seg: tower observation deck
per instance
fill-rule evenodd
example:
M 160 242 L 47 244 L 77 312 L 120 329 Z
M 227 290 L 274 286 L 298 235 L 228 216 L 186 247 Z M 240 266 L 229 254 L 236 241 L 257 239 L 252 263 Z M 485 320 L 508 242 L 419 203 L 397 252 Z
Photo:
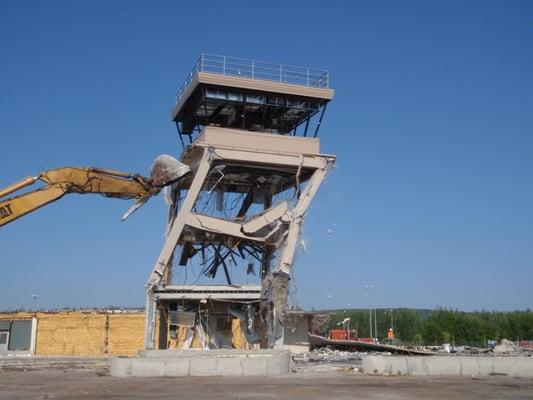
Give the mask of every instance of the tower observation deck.
M 206 126 L 211 126 L 293 136 L 316 137 L 328 102 L 333 98 L 333 90 L 329 88 L 329 71 L 208 54 L 202 54 L 196 62 L 176 95 L 176 103 L 171 112 L 171 118 L 176 123 L 182 144 L 187 140 L 192 143 L 196 135 Z

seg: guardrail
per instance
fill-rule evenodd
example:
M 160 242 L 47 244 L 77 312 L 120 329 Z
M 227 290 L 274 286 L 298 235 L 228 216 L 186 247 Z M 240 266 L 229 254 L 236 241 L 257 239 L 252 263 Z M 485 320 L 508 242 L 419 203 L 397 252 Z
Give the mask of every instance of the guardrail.
M 180 100 L 186 89 L 192 81 L 198 72 L 205 72 L 229 76 L 258 80 L 264 80 L 281 83 L 300 85 L 309 87 L 324 88 L 329 88 L 329 72 L 324 70 L 293 66 L 259 61 L 248 59 L 237 58 L 210 54 L 202 54 L 195 64 L 182 85 L 176 96 L 176 103 Z

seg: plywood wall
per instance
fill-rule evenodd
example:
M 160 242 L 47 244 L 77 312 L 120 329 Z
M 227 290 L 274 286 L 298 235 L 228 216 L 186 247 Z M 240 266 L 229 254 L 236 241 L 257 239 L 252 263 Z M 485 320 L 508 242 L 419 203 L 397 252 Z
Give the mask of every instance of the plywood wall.
M 108 344 L 108 353 L 114 355 L 134 355 L 141 349 L 144 347 L 144 314 L 110 314 L 109 317 Z
M 105 328 L 106 315 L 95 313 L 67 312 L 63 312 L 55 314 L 37 314 L 37 321 L 36 355 L 45 355 L 50 356 L 54 355 L 75 356 L 104 356 Z
M 133 355 L 143 348 L 144 314 L 140 313 L 116 314 L 104 312 L 98 312 L 62 311 L 64 312 L 30 313 L 0 313 L 0 319 L 5 320 L 30 319 L 36 315 L 37 321 L 37 329 L 35 354 L 45 356 L 84 356 Z

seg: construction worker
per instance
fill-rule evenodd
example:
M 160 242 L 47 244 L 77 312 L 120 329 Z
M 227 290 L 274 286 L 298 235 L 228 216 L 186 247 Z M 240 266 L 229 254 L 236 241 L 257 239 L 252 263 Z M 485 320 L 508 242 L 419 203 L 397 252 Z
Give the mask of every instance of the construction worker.
M 395 339 L 395 335 L 393 329 L 391 328 L 389 328 L 387 334 L 387 338 L 391 340 Z

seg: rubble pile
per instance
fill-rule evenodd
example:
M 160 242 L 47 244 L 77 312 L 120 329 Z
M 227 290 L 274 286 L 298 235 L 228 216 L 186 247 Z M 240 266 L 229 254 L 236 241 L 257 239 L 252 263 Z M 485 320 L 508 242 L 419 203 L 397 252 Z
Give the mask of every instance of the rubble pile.
M 454 346 L 448 343 L 445 343 L 440 346 L 426 346 L 427 349 L 434 351 L 440 354 L 473 355 L 501 355 L 524 356 L 531 356 L 533 353 L 533 349 L 523 347 L 512 341 L 503 338 L 499 344 L 494 343 L 492 346 L 485 348 L 462 345 L 464 346 Z
M 325 347 L 315 349 L 309 352 L 293 354 L 293 359 L 296 364 L 317 363 L 345 362 L 362 361 L 361 356 L 367 354 L 365 353 L 335 350 Z
M 471 354 L 473 355 L 490 353 L 491 349 L 487 348 L 483 348 L 468 346 L 453 346 L 448 343 L 446 343 L 441 346 L 430 346 L 426 347 L 440 354 L 450 354 L 467 355 Z
M 505 354 L 514 355 L 526 355 L 530 356 L 533 354 L 533 350 L 531 349 L 518 346 L 515 342 L 506 339 L 502 339 L 500 343 L 495 346 L 492 350 L 493 353 L 500 355 L 507 355 Z
M 85 357 L 45 357 L 23 356 L 19 356 L 15 357 L 4 357 L 0 358 L 0 371 L 24 371 L 22 372 L 47 369 L 59 369 L 64 371 L 71 370 L 85 370 L 99 372 L 106 372 L 109 368 L 109 361 L 107 358 Z

